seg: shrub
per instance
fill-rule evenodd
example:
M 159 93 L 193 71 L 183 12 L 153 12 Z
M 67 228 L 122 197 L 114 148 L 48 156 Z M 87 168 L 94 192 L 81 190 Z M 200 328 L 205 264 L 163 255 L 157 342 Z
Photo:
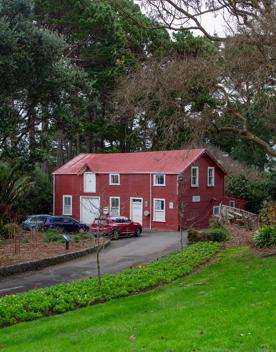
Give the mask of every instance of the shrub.
M 188 229 L 188 239 L 189 243 L 193 243 L 201 241 L 206 241 L 204 232 L 191 228 L 192 229 Z
M 209 222 L 209 228 L 224 228 L 220 221 L 221 220 L 217 217 L 213 216 L 213 218 L 212 216 Z
M 264 226 L 257 230 L 254 237 L 254 241 L 256 246 L 261 248 L 268 247 L 276 247 L 276 226 L 274 225 L 266 225 L 268 226 Z
M 4 326 L 20 322 L 34 319 L 51 314 L 61 313 L 111 299 L 117 297 L 122 297 L 134 292 L 140 291 L 154 287 L 158 285 L 171 282 L 179 277 L 189 274 L 195 268 L 210 258 L 221 246 L 217 243 L 198 243 L 188 247 L 183 251 L 179 251 L 169 256 L 163 257 L 144 265 L 139 265 L 136 267 L 119 273 L 103 275 L 100 287 L 97 279 L 87 279 L 77 280 L 70 283 L 57 285 L 52 287 L 30 291 L 26 293 L 3 297 L 0 301 L 0 326 Z
M 63 237 L 58 231 L 53 229 L 48 229 L 44 234 L 44 241 L 47 242 L 56 242 L 60 243 L 64 242 L 64 238 Z
M 227 240 L 229 237 L 227 230 L 226 230 L 222 227 L 218 228 L 210 228 L 205 232 L 206 240 L 209 241 L 223 242 Z
M 202 241 L 209 241 L 222 242 L 226 241 L 229 237 L 229 233 L 228 232 L 219 221 L 215 220 L 211 221 L 209 229 L 205 230 L 206 231 L 201 231 L 194 229 L 189 229 L 188 232 L 188 239 L 190 243 L 192 243 Z
M 270 203 L 269 201 L 265 207 L 261 209 L 259 216 L 259 217 L 261 224 L 268 225 L 276 225 L 276 203 L 275 201 L 271 201 Z
M 1 227 L 1 229 L 0 236 L 4 238 L 4 239 L 13 238 L 19 234 L 21 230 L 20 226 L 18 224 L 14 223 L 10 223 Z

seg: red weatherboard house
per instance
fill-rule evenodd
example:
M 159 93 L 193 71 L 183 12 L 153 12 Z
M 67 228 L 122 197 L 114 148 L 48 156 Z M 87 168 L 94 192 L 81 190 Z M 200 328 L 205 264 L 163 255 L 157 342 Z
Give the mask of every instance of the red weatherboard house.
M 81 154 L 76 157 L 54 172 L 54 215 L 69 215 L 85 223 L 90 225 L 96 216 L 107 214 L 114 216 L 124 216 L 129 217 L 134 221 L 140 222 L 146 229 L 178 230 L 181 226 L 185 228 L 190 226 L 199 227 L 207 227 L 209 219 L 213 213 L 218 212 L 218 205 L 224 201 L 224 180 L 225 172 L 216 160 L 204 149 L 186 150 L 105 154 Z

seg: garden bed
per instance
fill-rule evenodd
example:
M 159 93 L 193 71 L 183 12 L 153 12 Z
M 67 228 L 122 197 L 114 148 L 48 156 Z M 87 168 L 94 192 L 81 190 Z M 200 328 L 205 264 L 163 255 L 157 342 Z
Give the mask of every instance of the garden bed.
M 113 298 L 127 296 L 131 294 L 145 291 L 157 286 L 171 282 L 179 277 L 189 274 L 198 267 L 207 261 L 220 249 L 221 245 L 216 243 L 203 242 L 194 244 L 186 248 L 183 252 L 179 251 L 169 256 L 158 259 L 150 263 L 143 265 L 117 273 L 102 276 L 101 285 L 97 279 L 84 279 L 65 284 L 61 284 L 47 288 L 30 291 L 26 293 L 3 297 L 0 301 L 0 326 L 6 326 L 20 322 L 36 319 L 43 316 L 57 314 L 98 303 L 107 301 Z
M 0 242 L 0 268 L 6 267 L 17 264 L 26 263 L 32 261 L 37 261 L 66 254 L 78 252 L 86 249 L 93 248 L 96 244 L 95 239 L 91 237 L 87 238 L 84 234 L 71 235 L 72 239 L 77 238 L 79 241 L 70 241 L 69 250 L 65 250 L 65 241 L 55 242 L 45 242 L 45 233 L 37 233 L 35 238 L 31 238 L 31 234 L 28 232 L 22 234 L 18 240 L 15 248 L 15 243 L 13 239 L 2 239 Z
M 247 230 L 244 228 L 238 225 L 234 224 L 224 224 L 225 228 L 231 233 L 231 238 L 225 243 L 226 247 L 237 247 L 243 245 L 250 246 L 255 253 L 255 254 L 263 257 L 276 255 L 276 248 L 258 248 L 255 246 L 253 238 L 255 231 L 251 230 Z

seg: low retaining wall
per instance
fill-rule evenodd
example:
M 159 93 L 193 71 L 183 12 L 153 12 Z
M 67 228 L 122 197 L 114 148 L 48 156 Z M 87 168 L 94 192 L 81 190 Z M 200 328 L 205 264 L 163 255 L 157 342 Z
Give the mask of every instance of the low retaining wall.
M 76 259 L 95 252 L 98 246 L 88 248 L 80 251 L 68 253 L 52 257 L 45 258 L 38 260 L 16 264 L 0 268 L 0 277 L 6 277 L 15 274 L 30 271 L 40 270 L 41 269 L 50 266 Z M 104 247 L 108 246 L 110 244 L 110 240 L 106 240 Z

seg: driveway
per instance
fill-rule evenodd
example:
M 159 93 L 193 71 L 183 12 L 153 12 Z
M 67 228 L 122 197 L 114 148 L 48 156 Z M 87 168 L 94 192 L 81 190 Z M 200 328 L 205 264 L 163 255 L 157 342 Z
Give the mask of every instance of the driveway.
M 101 270 L 102 274 L 116 272 L 160 257 L 180 248 L 180 236 L 179 232 L 153 232 L 149 233 L 144 233 L 140 238 L 132 238 L 120 239 L 116 241 L 111 241 L 111 244 L 101 253 Z M 82 278 L 88 278 L 97 276 L 96 257 L 95 253 L 66 263 L 59 264 L 37 271 L 22 273 L 5 278 L 0 278 L 0 295 L 13 294 L 17 292 L 21 292 L 36 288 L 45 287 Z M 185 244 L 187 241 L 187 235 L 184 234 Z

